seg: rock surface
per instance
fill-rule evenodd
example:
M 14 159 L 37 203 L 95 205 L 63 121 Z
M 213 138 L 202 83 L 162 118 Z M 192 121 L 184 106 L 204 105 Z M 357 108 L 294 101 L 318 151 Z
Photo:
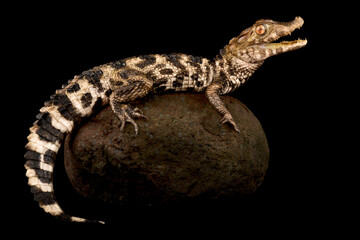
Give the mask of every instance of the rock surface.
M 230 196 L 253 193 L 262 182 L 268 165 L 269 151 L 265 134 L 259 122 L 246 106 L 233 97 L 226 96 L 222 98 L 241 130 L 241 134 L 237 133 L 228 125 L 224 125 L 219 122 L 221 118 L 208 102 L 204 94 L 195 94 L 178 93 L 172 94 L 149 96 L 132 104 L 142 110 L 150 120 L 138 119 L 139 133 L 136 137 L 132 124 L 127 123 L 123 134 L 119 131 L 120 122 L 108 106 L 93 116 L 71 135 L 67 136 L 65 144 L 65 168 L 71 183 L 78 192 L 84 196 L 111 203 L 134 203 L 142 205 L 193 199 L 214 199 L 224 196 Z

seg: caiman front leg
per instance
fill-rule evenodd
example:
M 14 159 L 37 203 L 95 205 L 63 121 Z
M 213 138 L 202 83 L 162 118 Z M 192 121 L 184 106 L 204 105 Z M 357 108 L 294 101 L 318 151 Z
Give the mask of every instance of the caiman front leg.
M 214 83 L 210 85 L 209 85 L 206 90 L 206 95 L 210 103 L 223 117 L 220 121 L 223 124 L 228 123 L 226 122 L 230 123 L 237 132 L 241 132 L 240 131 L 235 122 L 231 114 L 227 109 L 224 103 L 220 98 L 219 94 L 222 87 L 222 85 L 220 84 Z
M 129 106 L 129 102 L 133 101 L 138 98 L 140 98 L 144 96 L 150 91 L 151 87 L 143 81 L 137 81 L 120 87 L 112 92 L 110 96 L 110 105 L 113 111 L 119 119 L 121 123 L 120 130 L 123 131 L 125 126 L 126 122 L 131 123 L 134 127 L 136 135 L 138 134 L 138 126 L 134 119 L 135 118 L 141 118 L 148 119 L 139 108 L 133 108 Z

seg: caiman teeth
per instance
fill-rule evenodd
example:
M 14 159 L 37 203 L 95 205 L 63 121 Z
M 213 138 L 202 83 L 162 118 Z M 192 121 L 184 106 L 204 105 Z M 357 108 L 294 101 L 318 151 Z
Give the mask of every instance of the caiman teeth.
M 271 43 L 264 45 L 265 48 L 270 49 L 283 49 L 280 51 L 285 52 L 297 49 L 303 47 L 307 44 L 307 39 L 297 39 L 299 40 L 290 41 L 286 41 Z
M 288 44 L 291 43 L 307 43 L 307 39 L 305 38 L 306 39 L 302 39 L 298 38 L 297 40 L 287 41 L 281 41 L 280 43 Z

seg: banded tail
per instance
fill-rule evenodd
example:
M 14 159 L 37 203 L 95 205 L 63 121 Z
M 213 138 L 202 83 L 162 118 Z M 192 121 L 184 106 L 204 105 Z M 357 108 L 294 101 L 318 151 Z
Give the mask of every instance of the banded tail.
M 111 91 L 107 83 L 106 66 L 102 66 L 89 70 L 69 81 L 68 85 L 51 96 L 49 101 L 45 102 L 45 106 L 41 108 L 36 120 L 30 129 L 30 133 L 27 138 L 28 142 L 25 147 L 27 151 L 24 156 L 26 160 L 25 167 L 27 169 L 26 174 L 31 191 L 34 195 L 34 199 L 44 211 L 63 220 L 78 222 L 93 222 L 104 223 L 100 221 L 94 221 L 68 215 L 62 210 L 55 198 L 53 184 L 53 171 L 57 153 L 67 134 L 73 131 L 74 127 L 85 117 L 91 115 L 95 107 L 106 104 Z

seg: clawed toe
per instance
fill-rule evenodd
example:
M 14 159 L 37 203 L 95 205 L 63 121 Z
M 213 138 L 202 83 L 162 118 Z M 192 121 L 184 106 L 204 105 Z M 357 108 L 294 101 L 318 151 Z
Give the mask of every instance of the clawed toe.
M 222 124 L 229 123 L 232 125 L 235 130 L 235 131 L 240 132 L 240 131 L 235 122 L 231 116 L 225 115 L 220 121 Z
M 148 120 L 148 119 L 144 114 L 143 116 L 143 112 L 138 108 L 136 108 L 132 110 L 131 115 L 132 117 L 136 118 L 140 118 Z
M 133 109 L 133 112 L 136 112 L 140 114 L 143 114 L 142 110 L 136 107 L 136 108 Z
M 137 136 L 138 133 L 138 126 L 136 122 L 135 122 L 133 118 L 139 118 L 148 119 L 139 108 L 132 109 L 132 108 L 127 105 L 122 105 L 119 112 L 116 113 L 121 123 L 120 127 L 120 131 L 122 131 L 123 133 L 125 126 L 126 122 L 131 123 L 134 127 L 134 129 Z

